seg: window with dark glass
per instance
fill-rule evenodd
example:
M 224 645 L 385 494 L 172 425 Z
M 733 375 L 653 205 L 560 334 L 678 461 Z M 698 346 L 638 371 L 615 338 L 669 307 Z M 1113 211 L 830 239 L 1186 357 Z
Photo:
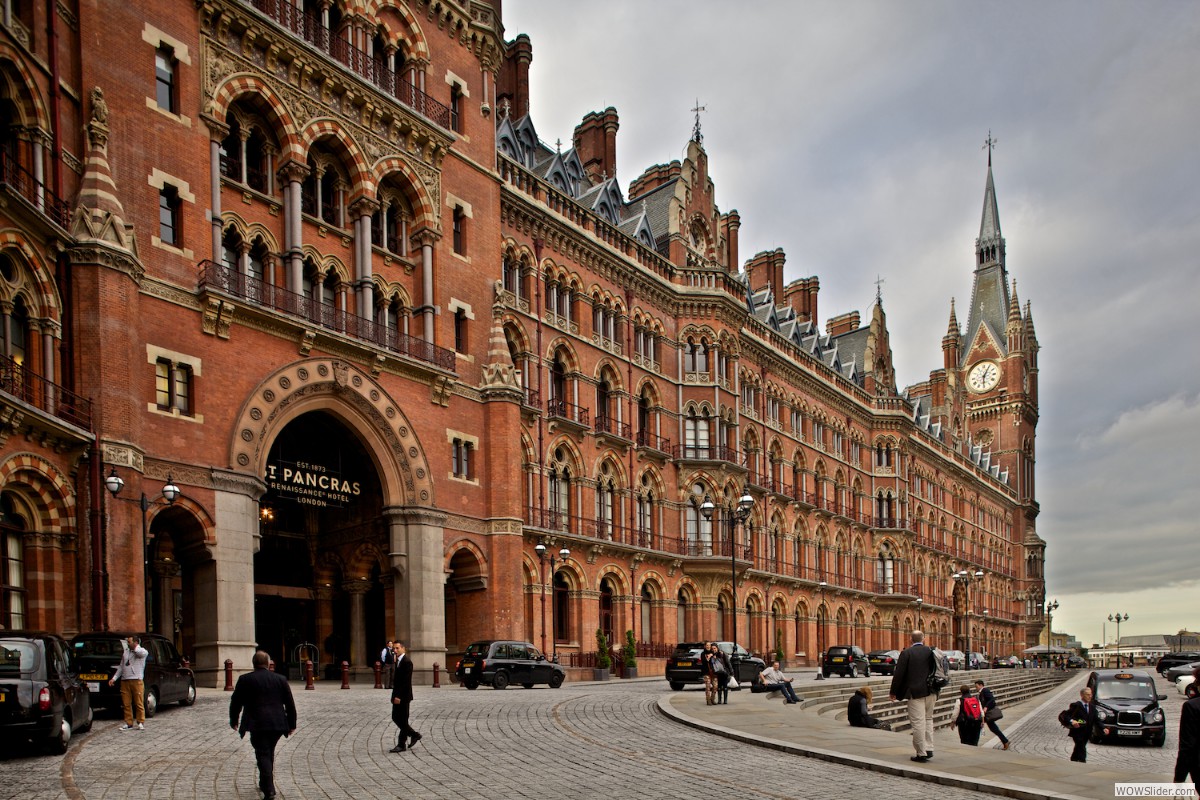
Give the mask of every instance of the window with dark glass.
M 455 206 L 453 213 L 453 248 L 455 253 L 462 255 L 466 253 L 466 216 L 462 206 Z
M 168 185 L 159 190 L 159 209 L 160 223 L 159 238 L 162 243 L 178 247 L 181 242 L 180 210 L 181 204 L 177 189 Z
M 451 129 L 459 133 L 463 132 L 462 120 L 463 102 L 464 97 L 461 88 L 458 84 L 451 85 L 450 100 L 450 121 Z
M 455 311 L 454 320 L 454 332 L 455 350 L 460 353 L 466 353 L 468 346 L 468 319 L 466 311 L 461 308 Z
M 174 113 L 178 113 L 178 109 L 176 79 L 178 62 L 175 58 L 173 49 L 164 45 L 157 48 L 155 61 L 156 67 L 156 101 L 159 108 Z
M 26 621 L 26 598 L 24 576 L 23 535 L 26 525 L 23 519 L 16 513 L 10 496 L 6 494 L 0 500 L 0 630 L 10 630 L 24 628 Z

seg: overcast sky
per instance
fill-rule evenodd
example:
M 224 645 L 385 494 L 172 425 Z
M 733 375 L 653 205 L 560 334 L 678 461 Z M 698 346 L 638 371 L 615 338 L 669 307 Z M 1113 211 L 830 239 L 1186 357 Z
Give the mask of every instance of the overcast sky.
M 907 386 L 939 366 L 952 297 L 965 326 L 986 173 L 985 138 L 995 136 L 994 175 L 1008 268 L 1022 303 L 1030 300 L 1041 351 L 1037 473 L 1040 535 L 1048 542 L 1048 591 L 1061 602 L 1053 626 L 1091 644 L 1116 633 L 1105 617 L 1128 612 L 1122 636 L 1200 629 L 1200 329 L 1200 5 L 1190 0 L 1127 2 L 718 2 L 707 0 L 612 0 L 584 5 L 553 0 L 503 0 L 507 39 L 526 32 L 532 39 L 531 113 L 541 139 L 568 143 L 582 115 L 614 105 L 620 116 L 617 176 L 624 190 L 647 166 L 682 158 L 697 101 L 719 208 L 741 212 L 740 257 L 781 246 L 787 254 L 786 279 L 819 276 L 821 321 L 856 308 L 868 319 L 879 275 L 899 380 Z

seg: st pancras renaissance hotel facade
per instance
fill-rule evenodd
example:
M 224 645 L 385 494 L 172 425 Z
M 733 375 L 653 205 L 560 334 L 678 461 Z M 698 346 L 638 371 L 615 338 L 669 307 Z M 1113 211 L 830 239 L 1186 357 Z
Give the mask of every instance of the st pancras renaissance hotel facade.
M 422 681 L 478 639 L 517 638 L 580 668 L 595 654 L 598 629 L 619 645 L 632 630 L 644 675 L 658 673 L 674 642 L 720 638 L 795 665 L 813 665 L 822 646 L 901 647 L 916 626 L 938 647 L 1008 655 L 1038 641 L 1044 590 L 1034 477 L 1039 342 L 1008 273 L 988 150 L 979 236 L 941 283 L 972 292 L 961 321 L 947 295 L 947 329 L 925 382 L 897 387 L 882 297 L 869 310 L 818 317 L 818 277 L 785 280 L 783 249 L 740 255 L 738 212 L 719 208 L 700 129 L 662 147 L 682 157 L 617 180 L 617 110 L 587 113 L 567 143 L 547 147 L 535 130 L 528 86 L 534 46 L 525 34 L 506 39 L 499 0 L 130 0 L 3 0 L 0 40 L 0 628 L 155 631 L 173 639 L 204 685 L 219 685 L 227 658 L 244 671 L 256 646 L 290 667 L 302 659 L 367 672 L 387 638 L 404 638 Z

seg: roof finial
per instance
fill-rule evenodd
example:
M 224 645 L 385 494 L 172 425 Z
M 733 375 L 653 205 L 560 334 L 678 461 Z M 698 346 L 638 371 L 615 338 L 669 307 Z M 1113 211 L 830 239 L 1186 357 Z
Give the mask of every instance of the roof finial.
M 695 115 L 695 120 L 691 139 L 697 143 L 702 143 L 703 138 L 701 133 L 700 112 L 706 111 L 706 107 L 700 105 L 697 97 L 696 104 L 691 110 Z
M 882 300 L 881 285 L 886 281 L 882 277 L 877 274 L 877 278 L 875 282 L 876 286 L 877 286 L 876 303 L 881 306 Z
M 562 141 L 559 137 L 556 141 L 556 147 L 557 153 L 561 155 L 562 149 Z
M 988 149 L 988 163 L 989 169 L 992 165 L 991 160 L 992 151 L 994 147 L 999 141 L 993 137 L 989 128 L 988 136 L 984 144 L 982 149 Z

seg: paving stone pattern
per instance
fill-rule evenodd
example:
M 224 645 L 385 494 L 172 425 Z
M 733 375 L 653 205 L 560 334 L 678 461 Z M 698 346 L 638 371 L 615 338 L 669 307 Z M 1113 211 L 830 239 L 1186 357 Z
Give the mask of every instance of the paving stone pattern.
M 882 795 L 892 800 L 928 800 L 929 784 L 827 763 L 717 737 L 675 723 L 658 714 L 654 704 L 665 688 L 659 681 L 567 685 L 557 691 L 548 688 L 469 691 L 455 686 L 417 689 L 411 722 L 425 737 L 412 751 L 396 755 L 386 752 L 396 742 L 386 692 L 362 688 L 342 691 L 328 685 L 309 693 L 295 686 L 300 726 L 294 738 L 282 740 L 277 752 L 277 785 L 284 800 L 300 798 L 598 798 L 602 797 L 657 798 L 733 794 L 745 800 Z M 85 800 L 215 798 L 258 798 L 252 748 L 227 726 L 228 693 L 203 689 L 195 707 L 162 709 L 143 732 L 118 732 L 119 719 L 100 718 L 91 733 L 75 738 L 66 757 L 0 751 L 0 798 Z M 939 787 L 938 800 L 986 797 L 976 792 Z

